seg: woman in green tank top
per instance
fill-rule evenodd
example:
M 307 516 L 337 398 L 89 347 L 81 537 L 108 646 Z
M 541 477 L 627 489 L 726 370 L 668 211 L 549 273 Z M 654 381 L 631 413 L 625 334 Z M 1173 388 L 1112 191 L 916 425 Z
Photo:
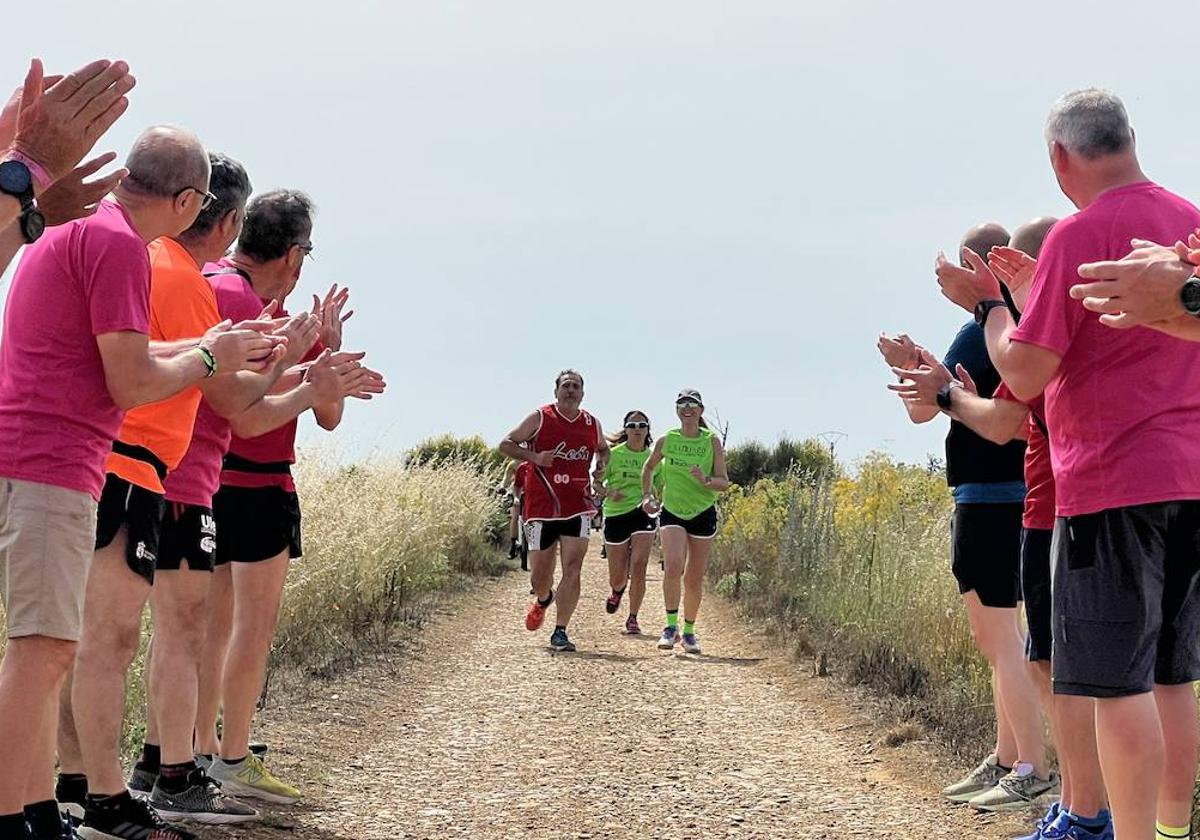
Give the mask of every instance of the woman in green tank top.
M 641 509 L 641 480 L 643 467 L 650 456 L 651 432 L 648 417 L 644 412 L 633 410 L 625 415 L 620 432 L 609 436 L 610 456 L 603 478 L 604 498 L 604 537 L 610 576 L 611 591 L 605 603 L 606 613 L 615 614 L 625 592 L 629 588 L 629 614 L 625 623 L 625 631 L 633 636 L 641 633 L 637 615 L 645 596 L 647 563 L 658 526 L 656 520 Z
M 713 539 L 717 531 L 716 503 L 720 493 L 729 487 L 724 451 L 719 437 L 708 428 L 703 418 L 703 404 L 700 392 L 686 388 L 677 395 L 676 409 L 681 425 L 658 440 L 642 472 L 643 509 L 649 514 L 659 513 L 664 559 L 663 593 L 666 612 L 666 626 L 658 643 L 660 649 L 670 650 L 680 640 L 685 652 L 697 654 L 702 651 L 695 633 L 695 624 L 701 603 L 704 577 Z M 660 467 L 663 486 L 661 504 L 650 492 L 654 475 Z M 682 635 L 678 625 L 681 590 L 684 616 Z

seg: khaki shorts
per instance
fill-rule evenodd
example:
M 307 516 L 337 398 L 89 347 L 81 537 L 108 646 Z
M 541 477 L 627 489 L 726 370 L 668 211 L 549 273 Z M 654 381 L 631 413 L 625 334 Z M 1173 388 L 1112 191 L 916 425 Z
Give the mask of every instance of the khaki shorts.
M 96 502 L 89 494 L 56 486 L 0 477 L 0 594 L 3 598 L 9 637 L 40 636 L 79 641 L 86 581 L 94 549 L 96 530 Z

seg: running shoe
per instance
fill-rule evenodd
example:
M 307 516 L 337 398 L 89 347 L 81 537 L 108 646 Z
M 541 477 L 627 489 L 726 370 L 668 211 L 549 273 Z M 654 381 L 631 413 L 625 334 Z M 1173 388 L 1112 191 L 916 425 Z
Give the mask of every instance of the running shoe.
M 679 639 L 679 633 L 676 627 L 669 626 L 665 627 L 657 644 L 658 649 L 663 650 L 671 650 Z
M 564 628 L 556 628 L 553 633 L 550 640 L 550 645 L 551 649 L 561 652 L 573 652 L 577 649 L 569 639 Z
M 269 746 L 265 743 L 261 742 L 252 742 L 247 746 L 250 752 L 261 757 L 265 756 L 269 750 Z
M 625 633 L 631 635 L 641 635 L 641 629 L 636 616 L 630 615 L 625 622 Z
M 619 608 L 624 593 L 624 589 L 620 592 L 612 591 L 605 601 L 605 609 L 608 614 L 615 614 Z
M 1056 823 L 1059 819 L 1060 815 L 1065 816 L 1065 813 L 1060 811 L 1060 803 L 1056 800 L 1049 807 L 1045 815 L 1039 819 L 1036 825 L 1034 833 L 1028 835 L 1024 835 L 1016 840 L 1044 840 L 1045 836 L 1044 832 Z
M 146 801 L 130 797 L 117 809 L 89 809 L 77 833 L 85 840 L 198 840 L 197 835 L 166 823 Z
M 1024 809 L 1035 803 L 1038 798 L 1057 789 L 1058 782 L 1056 774 L 1051 773 L 1048 779 L 1038 778 L 1031 765 L 1025 764 L 1005 775 L 995 787 L 976 796 L 967 802 L 971 807 L 981 811 L 992 812 Z
M 536 600 L 528 606 L 525 618 L 525 625 L 527 630 L 532 632 L 538 630 L 542 625 L 544 621 L 546 612 L 546 607 L 539 603 Z
M 144 799 L 149 797 L 154 787 L 158 775 L 146 769 L 138 762 L 134 767 L 127 783 L 127 787 L 133 796 Z
M 701 647 L 695 634 L 686 633 L 682 635 L 682 647 L 685 652 L 691 654 L 701 654 Z
M 993 753 L 986 758 L 981 764 L 959 781 L 943 789 L 941 795 L 953 803 L 965 803 L 977 796 L 995 787 L 1008 771 L 999 765 L 997 756 Z
M 1062 834 L 1050 834 L 1048 829 L 1042 836 L 1043 840 L 1087 840 L 1115 840 L 1115 830 L 1111 819 L 1100 829 L 1092 830 L 1071 822 L 1068 815 L 1063 814 L 1065 827 Z
M 221 786 L 228 795 L 241 798 L 254 798 L 278 804 L 290 805 L 298 802 L 301 797 L 300 791 L 273 776 L 256 754 L 250 753 L 241 763 L 232 766 L 221 760 L 215 761 L 207 774 Z
M 199 767 L 207 772 L 213 763 L 214 759 L 213 755 L 195 754 L 194 760 L 198 767 Z
M 206 775 L 204 770 L 198 768 L 189 774 L 187 788 L 178 792 L 166 792 L 157 783 L 154 787 L 149 802 L 164 819 L 172 822 L 186 820 L 204 824 L 231 824 L 252 821 L 259 817 L 258 811 L 230 796 L 224 794 L 221 786 Z

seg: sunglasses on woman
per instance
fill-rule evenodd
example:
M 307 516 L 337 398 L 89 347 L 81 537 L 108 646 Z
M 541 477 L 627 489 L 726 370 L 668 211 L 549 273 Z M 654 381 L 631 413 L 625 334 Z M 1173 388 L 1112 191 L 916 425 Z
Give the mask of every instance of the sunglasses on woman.
M 689 400 L 676 402 L 677 409 L 692 409 L 701 407 L 700 403 Z
M 624 428 L 628 430 L 635 429 L 649 429 L 649 423 L 645 421 L 630 421 L 625 423 Z

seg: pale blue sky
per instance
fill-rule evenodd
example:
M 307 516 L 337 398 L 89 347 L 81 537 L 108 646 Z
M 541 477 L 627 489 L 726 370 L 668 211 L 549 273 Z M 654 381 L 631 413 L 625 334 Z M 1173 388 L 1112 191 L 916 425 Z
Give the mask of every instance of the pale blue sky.
M 585 405 L 611 426 L 627 408 L 644 407 L 660 428 L 673 420 L 672 399 L 681 386 L 695 387 L 732 427 L 731 441 L 843 431 L 839 452 L 855 457 L 880 446 L 913 461 L 941 450 L 942 423 L 914 429 L 890 394 L 873 342 L 878 331 L 904 329 L 940 352 L 966 316 L 940 298 L 930 269 L 938 248 L 953 249 L 966 226 L 992 218 L 1011 227 L 1031 216 L 1070 212 L 1053 181 L 1041 137 L 1044 114 L 1059 93 L 1089 84 L 1110 87 L 1126 99 L 1148 174 L 1180 193 L 1199 198 L 1194 3 L 1161 3 L 1149 10 L 1126 3 L 796 2 L 289 2 L 211 0 L 205 3 L 51 0 L 28 7 L 41 20 L 15 39 L 57 71 L 99 56 L 126 58 L 140 79 L 129 112 L 99 147 L 124 153 L 139 130 L 154 122 L 178 122 L 246 164 L 257 189 L 291 185 L 311 192 L 320 210 L 300 293 L 349 282 L 358 313 L 348 326 L 348 344 L 366 349 L 391 383 L 385 398 L 351 408 L 338 439 L 352 452 L 400 449 L 442 430 L 497 439 L 549 394 L 560 367 L 577 366 L 588 378 Z M 24 71 L 24 55 L 0 57 L 0 78 L 15 86 Z

